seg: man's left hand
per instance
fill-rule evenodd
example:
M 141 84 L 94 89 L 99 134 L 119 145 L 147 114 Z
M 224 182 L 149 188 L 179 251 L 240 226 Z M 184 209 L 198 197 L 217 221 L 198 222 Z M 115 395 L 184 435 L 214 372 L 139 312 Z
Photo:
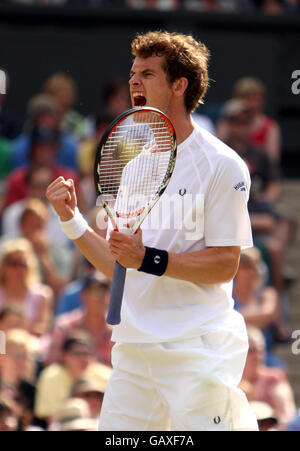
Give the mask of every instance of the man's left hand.
M 119 232 L 113 231 L 110 233 L 110 237 L 108 242 L 110 251 L 113 257 L 123 266 L 127 268 L 133 268 L 138 269 L 142 264 L 145 254 L 146 249 L 145 248 L 142 241 L 142 232 L 139 228 L 134 235 L 130 235 Z

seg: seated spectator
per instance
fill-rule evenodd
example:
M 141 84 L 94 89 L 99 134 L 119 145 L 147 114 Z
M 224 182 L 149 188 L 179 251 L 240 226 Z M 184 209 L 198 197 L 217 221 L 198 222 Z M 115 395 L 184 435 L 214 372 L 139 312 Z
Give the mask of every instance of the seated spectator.
M 266 364 L 269 366 L 282 366 L 282 361 L 273 354 L 274 339 L 274 333 L 273 326 L 278 321 L 280 313 L 280 306 L 277 291 L 271 286 L 265 286 L 265 271 L 259 250 L 255 248 L 245 250 L 241 252 L 239 267 L 234 280 L 233 295 L 235 302 L 235 309 L 239 311 L 244 317 L 246 324 L 259 328 L 264 334 L 266 341 Z
M 281 157 L 281 133 L 280 128 L 275 120 L 265 115 L 264 110 L 266 91 L 264 84 L 259 80 L 249 77 L 245 77 L 239 80 L 238 80 L 234 87 L 233 94 L 234 98 L 244 101 L 247 106 L 250 120 L 251 118 L 249 139 L 252 146 L 262 149 L 268 156 L 271 162 L 277 165 L 280 165 Z M 217 126 L 217 134 L 220 139 L 224 141 L 228 141 L 228 123 L 221 119 Z
M 45 368 L 40 374 L 37 384 L 37 390 L 35 402 L 35 416 L 46 421 L 49 424 L 54 421 L 55 416 L 69 397 L 72 388 L 76 382 L 89 377 L 107 381 L 111 372 L 110 368 L 102 364 L 94 362 L 92 354 L 92 347 L 90 338 L 86 334 L 81 331 L 67 338 L 63 345 L 63 355 L 61 364 L 53 364 Z
M 88 379 L 84 379 L 77 382 L 72 389 L 71 394 L 72 397 L 80 398 L 85 400 L 88 404 L 91 412 L 91 417 L 95 419 L 99 418 L 100 413 L 102 405 L 104 395 L 106 388 L 107 380 L 103 379 L 102 381 L 95 379 L 90 378 Z
M 78 185 L 78 179 L 76 173 L 69 169 L 56 165 L 55 161 L 59 146 L 60 139 L 60 135 L 56 130 L 51 127 L 40 127 L 34 129 L 31 134 L 30 143 L 30 149 L 29 153 L 30 165 L 13 171 L 13 172 L 7 180 L 6 193 L 6 200 L 5 205 L 7 206 L 17 201 L 28 197 L 28 193 L 27 178 L 29 173 L 32 168 L 42 168 L 40 167 L 51 169 L 52 173 L 52 180 L 54 180 L 58 177 L 63 176 L 66 180 L 72 177 L 78 189 L 78 201 L 80 205 L 79 207 L 84 213 L 86 210 L 85 204 L 81 194 L 80 188 Z
M 48 235 L 46 228 L 49 215 L 49 211 L 46 205 L 41 201 L 37 199 L 28 199 L 24 206 L 24 210 L 20 218 L 20 225 L 19 227 L 21 236 L 27 239 L 31 244 L 38 260 L 40 271 L 40 277 L 41 281 L 51 287 L 56 299 L 60 294 L 63 289 L 69 282 L 71 277 L 72 263 L 72 259 L 73 253 L 71 248 L 51 241 Z
M 265 341 L 263 335 L 259 329 L 248 326 L 249 350 L 243 375 L 240 387 L 246 394 L 249 401 L 259 401 L 267 403 L 271 406 L 278 421 L 278 428 L 282 429 L 294 418 L 296 410 L 294 398 L 291 386 L 284 371 L 278 368 L 271 368 L 264 365 Z
M 45 81 L 43 89 L 44 93 L 52 97 L 59 106 L 61 117 L 61 130 L 65 133 L 73 135 L 77 140 L 81 140 L 86 134 L 86 123 L 84 117 L 72 108 L 76 104 L 78 92 L 76 84 L 72 77 L 62 72 L 57 72 L 51 76 Z
M 260 149 L 253 147 L 249 141 L 252 121 L 248 106 L 243 100 L 229 100 L 224 106 L 223 111 L 223 118 L 227 125 L 227 144 L 236 151 L 247 164 L 251 178 L 251 188 L 249 201 L 248 205 L 255 244 L 267 254 L 267 258 L 270 258 L 269 264 L 271 275 L 271 281 L 281 296 L 283 289 L 283 255 L 290 241 L 294 225 L 293 220 L 278 213 L 276 209 L 276 203 L 279 198 L 281 190 L 281 181 L 278 166 L 271 162 L 266 153 Z
M 20 397 L 27 397 L 27 403 L 33 405 L 36 379 L 37 372 L 36 359 L 38 352 L 38 340 L 23 329 L 12 329 L 6 332 L 6 354 L 0 358 L 0 382 L 1 394 L 6 396 L 15 401 L 18 413 L 18 420 L 21 421 L 23 412 Z M 22 403 L 25 402 L 23 398 Z
M 69 399 L 64 402 L 59 410 L 55 416 L 55 420 L 49 428 L 50 431 L 66 431 L 70 432 L 79 431 L 95 431 L 97 427 L 97 421 L 91 417 L 90 409 L 88 404 L 85 400 L 78 398 L 73 397 Z
M 45 167 L 32 167 L 29 170 L 25 179 L 26 187 L 26 198 L 15 202 L 4 209 L 2 216 L 2 234 L 6 237 L 12 239 L 20 236 L 20 219 L 21 217 L 28 199 L 39 199 L 46 205 L 49 210 L 49 215 L 46 226 L 47 233 L 50 241 L 63 246 L 69 245 L 70 241 L 62 231 L 58 219 L 57 214 L 52 206 L 45 197 L 46 189 L 53 180 L 52 169 Z
M 107 365 L 111 365 L 111 349 L 113 344 L 111 341 L 111 328 L 106 322 L 107 306 L 108 308 L 110 282 L 105 276 L 96 271 L 92 276 L 86 278 L 84 285 L 80 294 L 81 301 L 83 305 L 83 309 L 72 310 L 74 311 L 61 315 L 56 319 L 51 337 L 50 348 L 45 360 L 47 363 L 60 362 L 62 357 L 63 344 L 67 336 L 78 330 L 83 330 L 87 332 L 92 339 L 93 353 L 97 361 Z
M 25 131 L 13 142 L 12 157 L 12 168 L 17 169 L 30 163 L 30 152 L 32 136 L 32 131 L 37 128 L 50 128 L 59 133 L 59 138 L 58 149 L 55 158 L 55 162 L 57 165 L 65 167 L 75 171 L 78 169 L 77 160 L 77 143 L 73 136 L 63 131 L 61 125 L 61 114 L 59 105 L 49 95 L 39 94 L 30 99 L 28 106 L 27 113 L 28 118 L 25 124 Z
M 87 281 L 90 277 L 94 277 L 95 267 L 87 260 L 75 249 L 75 253 L 74 258 L 79 260 L 75 262 L 76 267 L 75 270 L 75 275 L 70 283 L 65 288 L 58 299 L 56 304 L 55 315 L 58 316 L 72 311 L 78 309 L 83 309 L 83 304 L 81 298 L 81 293 Z
M 39 336 L 45 333 L 49 330 L 52 313 L 52 291 L 48 286 L 39 284 L 38 267 L 38 263 L 30 243 L 25 239 L 18 239 L 4 243 L 1 250 L 0 259 L 0 309 L 12 305 L 17 305 L 24 309 L 27 327 L 32 334 Z

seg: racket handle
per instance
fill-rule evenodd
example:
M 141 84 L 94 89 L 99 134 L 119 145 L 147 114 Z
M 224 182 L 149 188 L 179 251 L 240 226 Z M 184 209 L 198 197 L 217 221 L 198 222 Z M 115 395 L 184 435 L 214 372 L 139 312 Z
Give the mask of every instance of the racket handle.
M 113 325 L 119 324 L 121 320 L 120 316 L 122 301 L 125 282 L 126 274 L 126 268 L 121 265 L 117 262 L 115 264 L 112 284 L 111 286 L 111 290 L 109 306 L 107 318 L 107 323 Z

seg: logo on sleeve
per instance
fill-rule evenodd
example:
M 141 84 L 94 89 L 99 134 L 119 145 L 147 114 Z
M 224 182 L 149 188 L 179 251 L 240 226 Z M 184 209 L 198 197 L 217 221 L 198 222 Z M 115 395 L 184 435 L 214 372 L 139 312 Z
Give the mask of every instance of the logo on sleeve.
M 244 181 L 242 181 L 238 183 L 234 186 L 234 188 L 237 192 L 238 191 L 246 191 L 246 186 Z

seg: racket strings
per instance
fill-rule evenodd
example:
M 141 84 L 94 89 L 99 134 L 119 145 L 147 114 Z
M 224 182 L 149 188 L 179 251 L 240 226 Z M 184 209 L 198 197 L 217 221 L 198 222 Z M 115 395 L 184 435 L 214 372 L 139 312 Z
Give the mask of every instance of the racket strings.
M 163 183 L 170 164 L 172 150 L 174 146 L 174 139 L 168 124 L 159 114 L 151 112 L 141 113 L 139 112 L 119 124 L 111 133 L 102 151 L 102 157 L 98 170 L 99 180 L 105 200 L 109 203 L 115 203 L 114 208 L 119 216 L 128 216 L 136 214 L 151 201 Z

